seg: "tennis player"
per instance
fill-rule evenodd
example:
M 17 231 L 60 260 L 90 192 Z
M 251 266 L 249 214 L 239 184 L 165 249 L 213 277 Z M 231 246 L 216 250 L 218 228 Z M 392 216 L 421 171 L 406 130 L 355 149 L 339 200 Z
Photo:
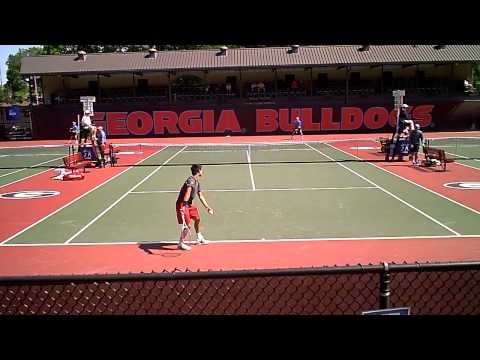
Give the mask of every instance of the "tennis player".
M 193 200 L 197 194 L 201 202 L 207 210 L 210 215 L 213 215 L 214 211 L 208 204 L 202 192 L 199 180 L 203 175 L 202 165 L 195 164 L 191 166 L 191 171 L 192 175 L 187 178 L 180 191 L 176 203 L 176 211 L 178 223 L 183 225 L 185 223 L 186 226 L 182 230 L 179 243 L 178 248 L 184 250 L 189 250 L 192 248 L 185 243 L 191 228 L 191 223 L 190 219 L 194 219 L 194 224 L 197 237 L 197 242 L 201 244 L 207 244 L 208 242 L 201 233 L 200 220 L 200 216 L 197 208 L 192 204 Z
M 299 133 L 301 136 L 301 141 L 303 141 L 302 121 L 298 116 L 297 116 L 294 122 L 294 128 L 291 136 L 291 140 L 293 140 L 295 134 Z

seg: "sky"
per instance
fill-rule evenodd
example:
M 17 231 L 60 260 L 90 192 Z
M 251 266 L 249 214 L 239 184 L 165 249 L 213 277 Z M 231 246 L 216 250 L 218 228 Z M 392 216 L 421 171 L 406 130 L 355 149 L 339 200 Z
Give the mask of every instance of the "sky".
M 8 60 L 8 56 L 17 53 L 17 52 L 20 48 L 24 48 L 37 47 L 41 45 L 0 45 L 0 72 L 1 82 L 4 86 L 7 81 L 6 74 L 7 70 L 6 61 Z

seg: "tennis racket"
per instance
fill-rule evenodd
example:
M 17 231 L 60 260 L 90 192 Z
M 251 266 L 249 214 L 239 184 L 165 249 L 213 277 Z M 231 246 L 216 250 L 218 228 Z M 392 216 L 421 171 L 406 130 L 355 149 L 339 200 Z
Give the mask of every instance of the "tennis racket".
M 192 236 L 191 231 L 187 224 L 186 225 L 185 215 L 183 211 L 181 211 L 182 219 L 182 223 L 181 238 L 182 238 L 184 242 L 188 242 L 191 243 L 192 241 Z

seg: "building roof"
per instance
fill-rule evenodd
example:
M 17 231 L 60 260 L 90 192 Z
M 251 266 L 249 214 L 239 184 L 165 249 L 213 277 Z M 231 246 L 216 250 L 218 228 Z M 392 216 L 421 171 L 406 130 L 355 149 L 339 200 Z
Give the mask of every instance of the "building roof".
M 52 55 L 23 57 L 21 67 L 21 75 L 28 75 L 100 73 L 125 72 L 136 72 L 222 69 L 226 70 L 244 68 L 337 65 L 386 64 L 447 63 L 456 62 L 480 62 L 480 45 L 449 45 L 438 51 L 431 45 L 371 45 L 368 51 L 358 51 L 360 45 L 334 45 L 332 46 L 300 46 L 297 52 L 291 52 L 289 47 L 245 48 L 228 49 L 225 56 L 218 55 L 220 49 L 167 51 L 157 51 L 155 58 L 148 57 L 149 52 L 119 53 L 87 53 L 85 60 L 78 60 L 78 55 Z

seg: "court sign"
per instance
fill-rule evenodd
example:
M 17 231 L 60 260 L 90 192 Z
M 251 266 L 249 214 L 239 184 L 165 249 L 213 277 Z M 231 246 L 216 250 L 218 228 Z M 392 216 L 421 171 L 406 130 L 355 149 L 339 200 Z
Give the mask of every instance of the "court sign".
M 362 315 L 410 315 L 410 308 L 408 307 L 404 307 L 402 308 L 393 308 L 377 310 L 365 311 L 362 312 Z
M 12 106 L 8 108 L 8 119 L 12 121 L 16 120 L 19 117 L 20 109 L 18 106 Z

